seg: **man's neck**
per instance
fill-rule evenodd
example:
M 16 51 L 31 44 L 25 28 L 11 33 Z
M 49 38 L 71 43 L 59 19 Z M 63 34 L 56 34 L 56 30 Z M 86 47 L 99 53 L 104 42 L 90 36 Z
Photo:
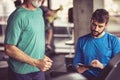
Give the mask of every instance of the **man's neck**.
M 29 4 L 26 3 L 24 3 L 23 2 L 22 7 L 28 10 L 36 10 L 36 6 L 35 8 L 32 4 L 27 3 Z
M 103 36 L 104 36 L 105 32 L 104 30 L 100 35 L 96 37 L 95 35 L 94 38 L 99 38 Z

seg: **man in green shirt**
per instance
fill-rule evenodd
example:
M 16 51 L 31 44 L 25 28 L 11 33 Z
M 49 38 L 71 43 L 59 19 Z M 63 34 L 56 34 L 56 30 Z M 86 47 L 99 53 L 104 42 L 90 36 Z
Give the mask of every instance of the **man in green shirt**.
M 45 80 L 44 73 L 44 71 L 46 71 L 50 69 L 52 65 L 52 60 L 46 56 L 44 55 L 45 51 L 45 40 L 44 27 L 44 23 L 42 11 L 39 7 L 41 5 L 42 1 L 43 0 L 24 0 L 23 4 L 13 12 L 10 16 L 8 20 L 7 29 L 6 27 L 5 42 L 4 40 L 5 46 L 5 50 L 6 54 L 10 57 L 8 62 L 9 64 L 9 80 Z

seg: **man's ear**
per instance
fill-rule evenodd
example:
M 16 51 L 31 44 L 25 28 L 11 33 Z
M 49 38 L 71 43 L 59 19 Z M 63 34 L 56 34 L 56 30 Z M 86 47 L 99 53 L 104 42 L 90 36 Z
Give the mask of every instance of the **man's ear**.
M 107 28 L 108 24 L 105 24 L 105 30 Z
M 106 22 L 105 26 L 107 27 L 108 25 Z

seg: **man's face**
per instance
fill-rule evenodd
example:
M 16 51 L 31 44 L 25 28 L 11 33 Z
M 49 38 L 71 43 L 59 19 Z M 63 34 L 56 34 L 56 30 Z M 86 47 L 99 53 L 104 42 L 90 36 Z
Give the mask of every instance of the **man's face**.
M 91 33 L 94 37 L 98 37 L 102 34 L 106 27 L 107 26 L 105 22 L 104 23 L 100 23 L 96 21 L 92 20 L 91 23 L 90 27 L 91 29 Z
M 42 1 L 44 0 L 31 0 L 33 6 L 36 7 L 40 7 L 42 5 Z

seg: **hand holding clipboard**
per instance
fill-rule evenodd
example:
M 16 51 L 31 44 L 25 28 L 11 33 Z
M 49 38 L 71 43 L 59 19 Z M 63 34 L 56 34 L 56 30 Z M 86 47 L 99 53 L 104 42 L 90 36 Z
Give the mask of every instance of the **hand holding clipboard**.
M 92 65 L 85 65 L 81 63 L 78 63 L 79 68 L 80 67 L 83 67 L 91 69 L 99 69 L 101 68 L 90 66 Z

